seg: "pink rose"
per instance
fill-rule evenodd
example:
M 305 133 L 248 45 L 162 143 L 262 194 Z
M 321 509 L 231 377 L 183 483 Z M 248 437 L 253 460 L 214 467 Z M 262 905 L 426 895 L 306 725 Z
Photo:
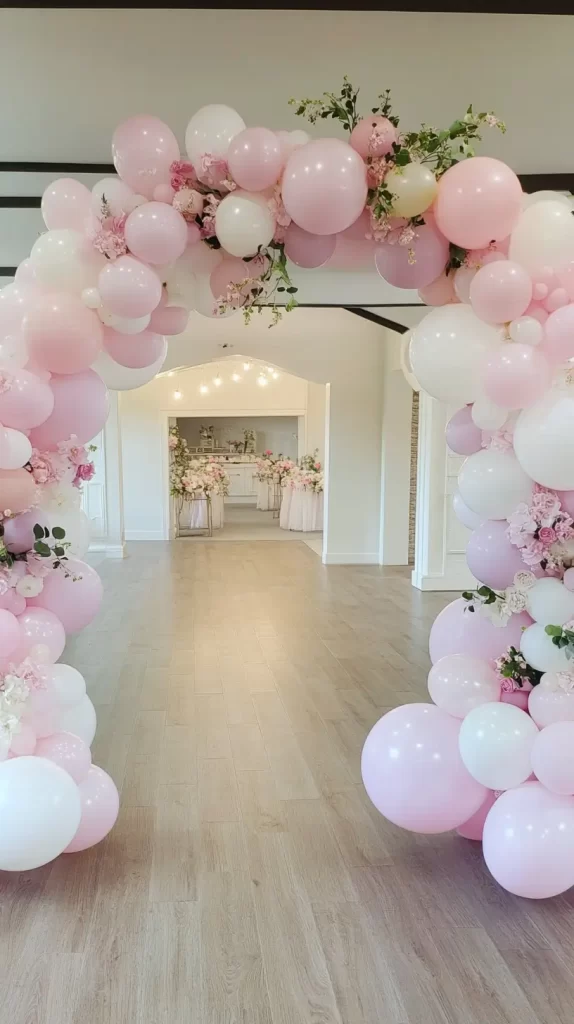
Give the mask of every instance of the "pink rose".
M 551 527 L 545 526 L 547 527 L 542 527 L 539 531 L 538 538 L 543 544 L 548 546 L 555 542 L 557 538 L 556 531 Z
M 501 681 L 501 692 L 507 693 L 515 691 L 516 687 L 513 679 L 505 677 Z
M 82 482 L 90 481 L 95 476 L 95 468 L 93 462 L 87 462 L 77 467 L 75 476 L 73 482 L 73 486 L 79 487 Z

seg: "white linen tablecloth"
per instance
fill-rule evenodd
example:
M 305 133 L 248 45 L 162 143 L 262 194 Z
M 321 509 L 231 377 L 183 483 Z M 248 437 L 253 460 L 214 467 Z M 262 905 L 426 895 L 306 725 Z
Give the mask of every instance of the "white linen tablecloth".
M 259 480 L 257 487 L 257 510 L 267 511 L 274 509 L 274 485 L 272 481 Z
M 192 530 L 208 529 L 208 504 L 206 500 L 196 500 L 185 502 L 180 521 L 182 528 Z M 224 524 L 224 503 L 223 496 L 219 494 L 211 494 L 212 524 L 213 529 L 221 529 Z
M 300 490 L 293 490 L 289 488 L 284 488 L 280 519 L 280 528 L 300 532 L 314 532 L 323 530 L 323 492 Z

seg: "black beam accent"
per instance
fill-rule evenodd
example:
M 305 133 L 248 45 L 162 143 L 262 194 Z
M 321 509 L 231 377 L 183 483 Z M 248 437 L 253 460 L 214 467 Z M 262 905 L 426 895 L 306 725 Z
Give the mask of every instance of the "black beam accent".
M 84 163 L 61 161 L 53 162 L 31 161 L 0 161 L 0 172 L 32 173 L 37 172 L 74 174 L 72 173 L 91 173 L 105 175 L 116 173 L 114 165 L 109 163 Z
M 41 208 L 41 197 L 35 196 L 10 196 L 8 197 L 0 196 L 0 208 L 16 208 L 20 209 L 33 208 Z
M 370 309 L 366 309 L 358 307 L 354 307 L 342 306 L 343 309 L 360 317 L 383 326 L 396 332 L 402 334 L 407 332 L 409 328 L 392 320 L 374 313 Z M 420 304 L 421 308 L 424 304 Z

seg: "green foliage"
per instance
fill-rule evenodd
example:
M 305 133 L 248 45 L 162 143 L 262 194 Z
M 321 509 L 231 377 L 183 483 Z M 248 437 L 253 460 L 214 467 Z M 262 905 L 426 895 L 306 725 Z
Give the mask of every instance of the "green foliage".
M 357 99 L 360 89 L 354 89 L 347 76 L 344 76 L 343 85 L 339 94 L 324 92 L 320 99 L 307 99 L 297 100 L 293 98 L 289 100 L 289 104 L 296 107 L 295 114 L 306 118 L 314 125 L 318 119 L 334 119 L 339 120 L 345 129 L 351 132 L 360 120 L 360 116 L 357 112 Z M 372 113 L 377 113 L 379 108 L 374 108 Z M 385 98 L 379 97 L 380 101 Z
M 552 643 L 560 649 L 564 650 L 565 655 L 568 660 L 574 658 L 574 631 L 561 626 L 553 625 L 546 625 L 545 630 L 546 634 L 552 638 Z
M 512 679 L 518 688 L 522 689 L 526 680 L 534 687 L 539 684 L 543 673 L 535 669 L 527 663 L 522 653 L 513 646 L 510 646 L 505 656 L 497 660 L 497 674 L 503 678 Z

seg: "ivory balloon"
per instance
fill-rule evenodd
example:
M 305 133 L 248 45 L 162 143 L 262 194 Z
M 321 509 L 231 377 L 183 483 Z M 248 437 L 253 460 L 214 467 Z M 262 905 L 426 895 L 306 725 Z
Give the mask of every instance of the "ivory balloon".
M 574 390 L 570 388 L 556 388 L 549 390 L 534 404 L 520 413 L 514 432 L 514 445 L 516 456 L 524 470 L 536 482 L 552 489 L 563 490 L 574 490 Z
M 532 767 L 536 776 L 545 787 L 553 792 L 563 795 L 574 795 L 574 759 L 572 755 L 574 748 L 574 721 L 562 721 L 551 724 L 541 730 L 535 740 L 532 752 Z
M 45 667 L 44 672 L 48 686 L 55 697 L 58 704 L 63 708 L 73 707 L 81 703 L 86 693 L 86 684 L 84 678 L 78 670 L 64 663 L 59 662 Z
M 96 284 L 100 270 L 104 268 L 107 262 L 106 258 L 93 247 L 87 238 L 77 231 L 66 229 L 46 231 L 37 239 L 32 248 L 30 258 L 40 284 L 58 292 L 65 291 L 80 294 L 86 288 Z
M 505 519 L 515 511 L 518 505 L 529 500 L 532 492 L 532 481 L 524 471 L 513 453 L 494 449 L 484 449 L 467 458 L 459 472 L 458 485 L 461 496 L 466 505 L 484 519 Z
M 564 650 L 553 644 L 550 636 L 546 634 L 544 624 L 534 623 L 525 629 L 520 640 L 520 649 L 526 661 L 534 668 L 545 673 L 550 672 L 567 671 L 571 665 L 566 656 Z
M 508 417 L 508 409 L 496 404 L 485 395 L 483 394 L 477 396 L 472 406 L 472 419 L 476 426 L 483 430 L 487 430 L 494 431 L 502 428 Z
M 97 722 L 95 709 L 89 697 L 85 695 L 79 702 L 64 709 L 59 716 L 59 731 L 69 732 L 80 737 L 90 747 L 95 735 Z
M 518 786 L 531 775 L 531 752 L 538 729 L 531 717 L 515 706 L 499 702 L 483 703 L 469 712 L 463 720 L 459 736 L 459 746 L 462 760 L 471 776 L 489 789 L 508 789 Z
M 561 202 L 549 200 L 537 203 L 523 210 L 510 238 L 509 259 L 516 262 L 533 275 L 542 267 L 547 266 L 559 268 L 574 260 L 574 219 L 571 208 Z
M 256 193 L 249 193 L 242 190 L 236 190 L 224 198 L 218 206 L 215 217 L 215 228 L 218 239 L 225 250 L 232 255 L 238 257 L 254 256 L 259 248 L 267 245 L 273 237 L 275 229 L 275 220 L 264 197 Z
M 558 722 L 574 721 L 574 689 L 569 683 L 564 683 L 555 671 L 547 671 L 543 675 L 538 685 L 529 693 L 528 709 L 532 718 L 541 729 Z
M 461 654 L 455 654 L 441 658 L 432 666 L 428 679 L 429 694 L 436 705 L 454 717 L 462 719 L 472 710 L 480 705 L 498 700 L 500 695 L 500 682 L 491 666 L 486 660 Z
M 0 766 L 0 871 L 27 871 L 45 865 L 64 851 L 77 831 L 81 815 L 81 804 L 77 785 L 61 767 L 42 757 L 24 756 L 5 761 Z
M 185 135 L 185 144 L 187 153 L 196 170 L 201 172 L 201 158 L 207 154 L 219 161 L 226 157 L 231 140 L 246 128 L 245 122 L 233 108 L 223 104 L 209 104 L 201 108 L 193 115 L 188 124 Z
M 436 197 L 438 189 L 436 178 L 430 169 L 422 164 L 413 162 L 408 164 L 403 168 L 390 170 L 385 178 L 385 187 L 393 194 L 392 211 L 393 216 L 409 218 L 423 213 L 433 202 Z
M 562 625 L 574 617 L 574 594 L 566 588 L 562 582 L 555 578 L 547 577 L 538 580 L 534 586 L 527 593 L 527 609 L 532 618 L 543 625 Z
M 479 320 L 468 306 L 460 304 L 452 304 L 436 308 L 429 313 L 413 331 L 410 344 L 410 360 L 413 371 L 422 389 L 440 401 L 460 405 L 473 402 L 480 392 L 480 374 L 488 352 L 501 343 L 501 334 L 498 329 Z
M 32 447 L 28 438 L 25 434 L 20 431 L 8 427 L 4 428 L 0 427 L 0 469 L 6 469 L 11 470 L 23 467 L 28 462 L 32 452 Z
M 462 499 L 458 491 L 453 495 L 453 509 L 456 516 L 459 521 L 470 530 L 476 530 L 484 520 L 469 508 Z

